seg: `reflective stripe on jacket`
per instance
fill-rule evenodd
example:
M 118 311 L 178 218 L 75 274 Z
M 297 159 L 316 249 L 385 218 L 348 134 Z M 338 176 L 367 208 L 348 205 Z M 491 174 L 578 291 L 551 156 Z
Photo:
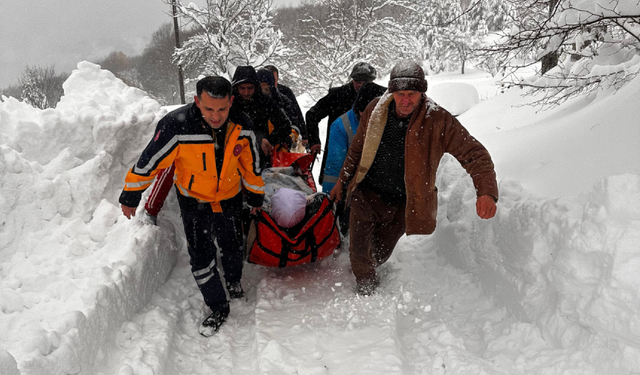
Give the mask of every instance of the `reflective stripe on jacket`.
M 353 108 L 334 121 L 330 128 L 329 142 L 327 148 L 327 159 L 325 167 L 325 173 L 322 185 L 323 192 L 329 192 L 334 186 L 337 180 L 347 154 L 348 149 L 359 125 L 359 123 Z
M 264 193 L 264 184 L 260 175 L 260 163 L 256 139 L 251 122 L 244 113 L 231 109 L 227 125 L 223 164 L 220 173 L 216 169 L 214 140 L 212 130 L 203 120 L 199 110 L 195 104 L 190 104 L 168 114 L 159 122 L 154 137 L 145 149 L 134 167 L 130 170 L 125 179 L 125 186 L 120 198 L 120 204 L 136 208 L 140 200 L 142 192 L 151 185 L 156 174 L 161 170 L 169 167 L 175 162 L 175 171 L 174 182 L 182 195 L 195 198 L 201 202 L 210 202 L 214 212 L 221 212 L 219 202 L 236 196 L 244 186 L 247 191 L 247 201 L 252 207 L 261 206 Z

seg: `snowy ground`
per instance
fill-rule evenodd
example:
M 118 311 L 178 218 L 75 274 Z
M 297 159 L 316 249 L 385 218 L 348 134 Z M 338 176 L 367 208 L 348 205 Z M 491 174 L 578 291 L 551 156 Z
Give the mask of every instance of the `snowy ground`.
M 460 116 L 461 121 L 493 154 L 502 191 L 496 218 L 484 222 L 475 216 L 473 184 L 454 159 L 445 158 L 439 171 L 439 224 L 434 235 L 403 237 L 390 261 L 381 267 L 382 286 L 379 294 L 366 298 L 356 297 L 346 250 L 318 264 L 279 270 L 247 264 L 243 281 L 247 299 L 232 302 L 230 319 L 216 336 L 206 339 L 197 334 L 197 326 L 207 313 L 190 271 L 175 197 L 171 195 L 156 227 L 136 219 L 128 222 L 121 214 L 116 202 L 125 175 L 166 111 L 140 91 L 129 87 L 94 65 L 82 62 L 65 84 L 65 96 L 57 109 L 37 110 L 10 98 L 2 98 L 0 109 L 0 374 L 117 374 L 307 374 L 490 374 L 640 374 L 640 146 L 639 112 L 640 80 L 636 79 L 614 95 L 602 91 L 597 97 L 577 99 L 546 113 L 518 105 L 525 103 L 518 88 L 501 93 L 489 76 L 479 73 L 428 78 L 436 100 L 463 108 L 469 103 L 447 97 L 451 87 L 475 87 L 481 102 Z

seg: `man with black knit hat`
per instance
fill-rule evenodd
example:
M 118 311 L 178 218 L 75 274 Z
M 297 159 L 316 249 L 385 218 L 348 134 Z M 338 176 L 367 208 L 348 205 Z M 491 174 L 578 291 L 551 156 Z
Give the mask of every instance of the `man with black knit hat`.
M 299 116 L 293 104 L 289 98 L 284 95 L 276 88 L 274 74 L 269 70 L 265 68 L 257 69 L 257 78 L 260 83 L 263 94 L 269 97 L 277 104 L 280 109 L 284 111 L 291 123 L 292 129 L 296 131 L 300 139 L 303 139 L 303 130 L 307 131 L 301 113 Z
M 324 192 L 330 192 L 333 188 L 338 179 L 339 174 L 346 157 L 348 149 L 357 130 L 361 116 L 370 102 L 374 99 L 384 94 L 386 88 L 373 82 L 366 82 L 361 87 L 352 108 L 346 113 L 342 115 L 331 124 L 329 140 L 326 152 L 327 157 L 324 172 L 324 178 L 322 186 Z M 349 222 L 349 216 L 350 210 L 344 207 L 343 202 L 338 202 L 338 206 L 336 212 L 340 225 L 340 229 L 343 235 L 348 234 Z
M 292 90 L 287 86 L 281 83 L 280 78 L 279 80 L 280 74 L 278 68 L 273 65 L 268 65 L 264 67 L 264 68 L 272 72 L 274 79 L 274 85 L 277 91 L 286 97 L 291 101 L 294 114 L 294 118 L 295 117 L 299 119 L 298 125 L 300 128 L 302 139 L 302 143 L 307 146 L 308 142 L 308 139 L 305 120 L 300 108 L 296 97 Z
M 351 81 L 345 85 L 330 89 L 327 95 L 322 98 L 312 107 L 307 111 L 306 116 L 307 130 L 311 152 L 319 153 L 321 149 L 321 144 L 319 136 L 319 122 L 328 116 L 327 129 L 325 143 L 325 149 L 329 141 L 329 127 L 337 118 L 351 109 L 360 88 L 365 82 L 370 82 L 376 79 L 377 73 L 375 68 L 369 64 L 364 62 L 358 62 L 353 68 L 350 77 Z M 324 172 L 327 154 L 323 155 L 319 181 L 322 185 L 324 178 Z
M 341 201 L 346 186 L 346 202 L 351 207 L 350 226 L 350 257 L 352 270 L 356 278 L 358 295 L 368 295 L 373 294 L 379 283 L 376 273 L 376 267 L 382 264 L 390 257 L 395 246 L 403 234 L 430 234 L 435 230 L 437 211 L 436 171 L 442 157 L 446 153 L 452 154 L 472 177 L 477 195 L 476 207 L 478 216 L 483 219 L 490 219 L 495 215 L 498 191 L 494 166 L 488 151 L 448 112 L 426 96 L 427 84 L 422 68 L 413 61 L 402 61 L 392 68 L 387 91 L 382 97 L 371 102 L 363 114 L 356 134 L 350 147 L 338 180 L 331 192 L 332 199 Z

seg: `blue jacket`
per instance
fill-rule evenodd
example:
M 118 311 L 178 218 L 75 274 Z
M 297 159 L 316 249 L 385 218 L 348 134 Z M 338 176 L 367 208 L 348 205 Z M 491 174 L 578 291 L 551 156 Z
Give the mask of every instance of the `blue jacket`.
M 328 146 L 326 163 L 324 171 L 324 177 L 322 185 L 323 192 L 330 192 L 336 183 L 346 157 L 350 145 L 359 125 L 359 122 L 353 109 L 339 117 L 331 124 Z

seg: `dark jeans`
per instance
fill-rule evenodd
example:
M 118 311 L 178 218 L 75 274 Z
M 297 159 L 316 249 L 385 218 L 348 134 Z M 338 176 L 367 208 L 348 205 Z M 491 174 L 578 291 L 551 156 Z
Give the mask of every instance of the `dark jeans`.
M 405 233 L 405 209 L 406 203 L 405 199 L 384 200 L 374 192 L 364 187 L 358 187 L 352 194 L 351 200 L 350 231 L 350 257 L 352 270 L 358 283 L 370 283 L 375 280 L 376 274 L 375 268 L 388 260 L 401 236 Z
M 220 310 L 226 307 L 228 303 L 225 291 L 217 265 L 217 250 L 221 252 L 220 260 L 225 279 L 227 283 L 239 282 L 242 276 L 243 259 L 244 255 L 241 224 L 242 194 L 221 202 L 223 213 L 214 213 L 209 203 L 199 203 L 196 199 L 184 196 L 177 192 L 185 233 L 187 239 L 192 273 L 204 298 L 205 303 L 213 310 Z

